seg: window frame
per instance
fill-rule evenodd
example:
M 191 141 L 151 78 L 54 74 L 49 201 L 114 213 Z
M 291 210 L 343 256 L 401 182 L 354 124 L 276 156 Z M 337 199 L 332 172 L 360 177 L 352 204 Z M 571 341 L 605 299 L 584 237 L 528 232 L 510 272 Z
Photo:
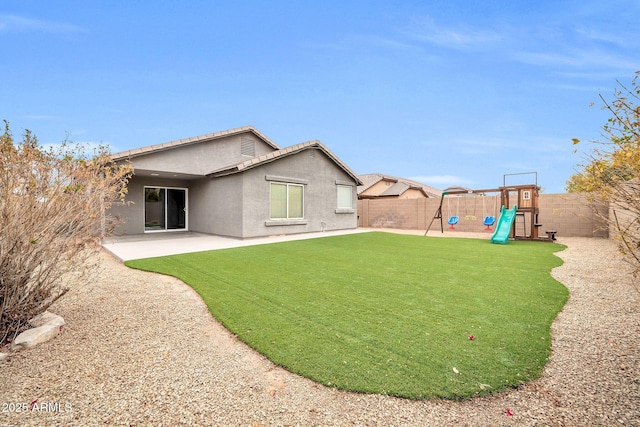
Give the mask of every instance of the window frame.
M 354 206 L 353 193 L 353 186 L 345 184 L 338 183 L 336 186 L 336 191 L 337 195 L 336 206 L 338 210 L 352 210 L 356 207 Z M 340 189 L 349 191 L 349 206 L 341 206 L 341 196 L 340 191 L 341 193 Z
M 144 185 L 142 190 L 143 198 L 142 206 L 143 224 L 143 233 L 160 233 L 186 231 L 189 231 L 189 189 L 186 187 L 180 187 L 156 185 Z M 161 190 L 164 195 L 163 200 L 163 219 L 164 223 L 163 228 L 149 228 L 146 226 L 147 214 L 147 189 L 154 189 Z M 183 191 L 185 199 L 184 202 L 184 211 L 185 215 L 184 222 L 184 228 L 168 228 L 169 219 L 168 198 L 168 190 Z
M 270 187 L 269 220 L 274 221 L 303 220 L 305 217 L 305 185 L 297 183 L 273 181 L 269 183 Z M 273 191 L 274 185 L 282 186 L 286 186 L 285 201 L 285 217 L 273 217 Z M 290 205 L 291 197 L 290 190 L 292 187 L 301 188 L 301 196 L 300 205 L 301 216 L 290 216 L 291 207 Z
M 336 205 L 335 214 L 355 214 L 357 205 L 353 195 L 355 186 L 352 182 L 343 180 L 335 180 L 336 188 Z M 339 187 L 349 187 L 351 196 L 350 198 L 351 202 L 351 207 L 341 207 L 339 192 Z

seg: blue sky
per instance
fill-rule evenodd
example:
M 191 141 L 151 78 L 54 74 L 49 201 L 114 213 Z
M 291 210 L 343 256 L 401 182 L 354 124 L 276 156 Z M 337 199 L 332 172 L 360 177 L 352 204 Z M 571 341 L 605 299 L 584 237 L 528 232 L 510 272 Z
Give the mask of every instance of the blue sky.
M 411 178 L 441 189 L 454 184 L 474 188 L 493 188 L 502 184 L 504 174 L 538 172 L 538 182 L 546 193 L 564 192 L 565 183 L 583 157 L 574 153 L 571 139 L 598 140 L 608 115 L 598 107 L 598 93 L 610 96 L 618 81 L 628 83 L 640 66 L 640 0 L 497 1 L 439 0 L 421 1 L 187 1 L 43 1 L 7 0 L 0 2 L 0 119 L 8 119 L 15 136 L 30 128 L 44 145 L 60 142 L 68 135 L 74 142 L 107 144 L 115 152 L 252 124 L 282 147 L 314 139 L 321 140 L 357 173 L 382 173 Z M 509 184 L 531 182 L 530 176 L 508 178 Z

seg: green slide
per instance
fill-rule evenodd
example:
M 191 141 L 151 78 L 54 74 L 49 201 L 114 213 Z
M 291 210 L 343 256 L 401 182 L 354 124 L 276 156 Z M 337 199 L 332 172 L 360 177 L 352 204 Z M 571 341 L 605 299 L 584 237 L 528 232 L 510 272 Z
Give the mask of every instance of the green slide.
M 516 214 L 517 206 L 514 205 L 512 209 L 505 209 L 504 204 L 501 208 L 501 213 L 497 224 L 494 232 L 491 238 L 492 243 L 507 244 L 512 226 L 515 219 Z

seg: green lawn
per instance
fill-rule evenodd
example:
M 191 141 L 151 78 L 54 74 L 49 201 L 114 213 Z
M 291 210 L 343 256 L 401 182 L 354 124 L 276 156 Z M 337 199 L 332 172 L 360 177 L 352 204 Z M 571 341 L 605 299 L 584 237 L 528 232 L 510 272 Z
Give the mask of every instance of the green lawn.
M 215 317 L 242 340 L 277 364 L 326 385 L 359 392 L 385 394 L 415 399 L 440 397 L 463 398 L 504 390 L 540 376 L 550 352 L 550 325 L 568 298 L 568 290 L 550 276 L 550 270 L 563 262 L 552 253 L 565 248 L 557 244 L 518 241 L 496 246 L 487 240 L 452 238 L 438 238 L 373 232 L 130 261 L 125 264 L 131 267 L 175 276 L 192 286 L 202 297 Z

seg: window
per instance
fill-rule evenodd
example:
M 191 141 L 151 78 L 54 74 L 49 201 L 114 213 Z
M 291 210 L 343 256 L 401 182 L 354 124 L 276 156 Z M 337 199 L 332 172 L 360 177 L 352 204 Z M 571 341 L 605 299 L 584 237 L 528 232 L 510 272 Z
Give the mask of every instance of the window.
M 354 209 L 353 202 L 353 187 L 348 185 L 337 185 L 337 209 Z
M 299 184 L 279 183 L 270 183 L 270 219 L 301 219 L 304 215 L 304 186 Z
M 523 200 L 529 200 L 531 199 L 531 195 L 530 191 L 526 190 L 524 191 L 523 192 Z

